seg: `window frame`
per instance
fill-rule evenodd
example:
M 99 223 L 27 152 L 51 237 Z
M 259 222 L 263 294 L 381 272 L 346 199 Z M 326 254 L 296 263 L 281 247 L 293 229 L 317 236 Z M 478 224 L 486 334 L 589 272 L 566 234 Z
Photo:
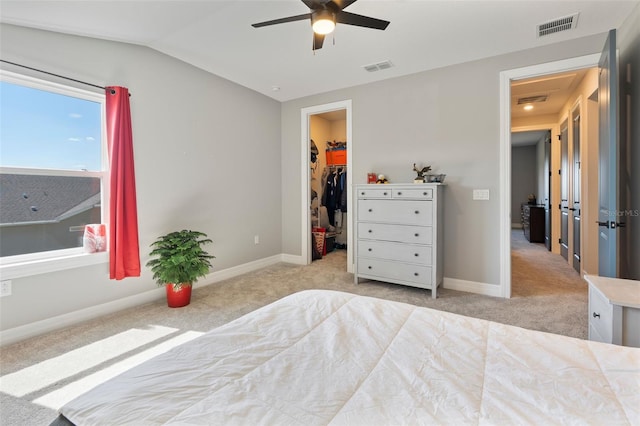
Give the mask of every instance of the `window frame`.
M 99 103 L 101 112 L 101 171 L 87 171 L 60 169 L 54 169 L 19 167 L 0 167 L 0 173 L 89 177 L 100 177 L 101 185 L 101 222 L 109 226 L 109 210 L 108 206 L 109 194 L 109 167 L 106 132 L 106 98 L 104 92 L 100 93 L 37 78 L 0 69 L 0 80 L 9 83 Z M 0 257 L 0 273 L 3 280 L 99 264 L 108 263 L 109 259 L 109 246 L 106 251 L 97 253 L 86 253 L 82 247 L 71 248 L 10 256 Z

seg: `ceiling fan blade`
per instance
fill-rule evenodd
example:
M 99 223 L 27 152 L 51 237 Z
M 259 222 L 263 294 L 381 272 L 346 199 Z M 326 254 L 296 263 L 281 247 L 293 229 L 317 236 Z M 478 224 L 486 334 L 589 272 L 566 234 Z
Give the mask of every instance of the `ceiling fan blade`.
M 336 22 L 351 25 L 376 29 L 382 30 L 386 29 L 390 22 L 388 21 L 378 19 L 343 11 L 336 14 Z
M 357 1 L 358 0 L 332 0 L 331 3 L 335 4 L 336 7 L 340 10 L 342 10 L 349 6 Z
M 325 35 L 321 34 L 313 33 L 313 45 L 312 50 L 317 50 L 322 48 L 325 37 Z
M 324 5 L 330 2 L 332 0 L 301 0 L 308 8 L 314 10 L 318 9 L 322 9 Z
M 252 27 L 257 28 L 272 25 L 290 22 L 303 20 L 307 19 L 311 20 L 311 13 L 293 16 L 283 18 L 252 24 Z

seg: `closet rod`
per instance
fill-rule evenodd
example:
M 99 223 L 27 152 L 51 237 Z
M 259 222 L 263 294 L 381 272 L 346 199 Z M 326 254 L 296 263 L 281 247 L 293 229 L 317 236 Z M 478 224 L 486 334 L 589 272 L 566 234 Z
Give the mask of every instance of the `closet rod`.
M 5 60 L 0 60 L 0 62 L 6 63 L 12 65 L 20 67 L 34 71 L 53 76 L 75 82 L 101 89 L 106 90 L 106 87 L 97 85 L 83 81 L 57 74 L 35 68 Z M 111 94 L 115 94 L 115 90 L 111 89 Z M 131 93 L 128 95 L 131 96 Z

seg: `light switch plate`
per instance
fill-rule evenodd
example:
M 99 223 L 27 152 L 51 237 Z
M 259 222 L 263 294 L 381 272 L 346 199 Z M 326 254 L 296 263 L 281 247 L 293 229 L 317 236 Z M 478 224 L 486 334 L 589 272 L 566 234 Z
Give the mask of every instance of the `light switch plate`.
M 474 189 L 473 192 L 473 200 L 489 200 L 490 196 L 489 189 Z
M 11 280 L 2 280 L 4 281 L 0 281 L 0 297 L 10 296 L 12 293 L 12 284 Z

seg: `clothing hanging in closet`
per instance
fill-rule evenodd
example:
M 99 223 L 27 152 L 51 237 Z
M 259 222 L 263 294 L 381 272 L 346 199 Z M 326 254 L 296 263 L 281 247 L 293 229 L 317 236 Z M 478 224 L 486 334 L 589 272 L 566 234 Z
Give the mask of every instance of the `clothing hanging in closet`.
M 325 183 L 322 198 L 322 205 L 326 206 L 328 211 L 329 221 L 332 226 L 335 226 L 335 214 L 336 210 L 347 212 L 347 187 L 346 170 L 341 167 L 336 170 L 330 169 L 324 180 Z

